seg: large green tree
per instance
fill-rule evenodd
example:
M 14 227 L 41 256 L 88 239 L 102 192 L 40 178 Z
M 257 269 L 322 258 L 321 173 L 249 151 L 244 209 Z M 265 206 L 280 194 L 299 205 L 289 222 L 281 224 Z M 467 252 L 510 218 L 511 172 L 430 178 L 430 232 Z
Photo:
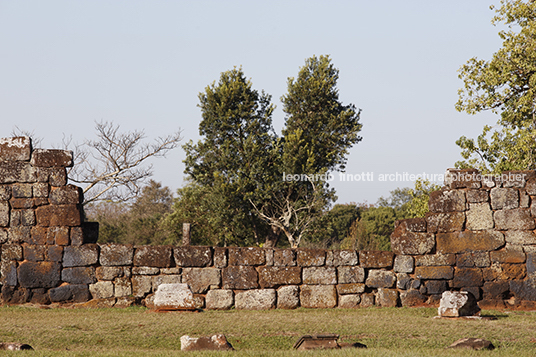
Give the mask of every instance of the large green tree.
M 456 164 L 459 168 L 474 167 L 486 173 L 499 173 L 504 170 L 523 169 L 536 169 L 536 1 L 502 0 L 491 23 L 504 23 L 507 29 L 499 31 L 499 35 L 503 41 L 502 47 L 492 57 L 489 61 L 473 58 L 460 68 L 459 76 L 464 82 L 464 87 L 459 90 L 459 98 L 455 109 L 472 114 L 488 110 L 500 115 L 496 127 L 485 126 L 482 134 L 475 140 L 462 136 L 456 143 L 462 150 L 462 156 L 465 160 Z

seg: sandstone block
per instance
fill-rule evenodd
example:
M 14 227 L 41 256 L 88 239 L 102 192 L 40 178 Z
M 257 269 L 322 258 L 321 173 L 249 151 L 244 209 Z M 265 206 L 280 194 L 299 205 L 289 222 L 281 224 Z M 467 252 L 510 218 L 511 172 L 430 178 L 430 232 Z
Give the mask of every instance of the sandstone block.
M 135 275 L 156 275 L 160 273 L 160 269 L 155 267 L 145 267 L 141 266 L 143 267 L 133 267 L 132 270 L 132 274 Z
M 42 206 L 38 207 L 35 211 L 36 215 L 37 225 L 46 227 L 51 226 L 80 226 L 82 222 L 81 217 L 81 213 L 79 205 L 70 204 L 68 205 L 52 205 Z
M 467 215 L 467 219 L 466 228 L 469 230 L 485 230 L 494 228 L 493 214 L 490 208 L 488 203 L 484 203 L 475 203 L 469 204 L 469 209 L 466 213 Z
M 444 213 L 453 212 L 461 212 L 465 211 L 466 207 L 466 201 L 465 192 L 461 190 L 438 190 L 430 193 L 429 204 L 429 211 L 432 212 Z
M 275 308 L 276 300 L 276 294 L 275 289 L 253 289 L 235 293 L 235 305 L 236 309 L 255 310 L 266 310 L 270 309 Z
M 0 283 L 5 287 L 14 287 L 18 285 L 17 272 L 17 262 L 15 261 L 2 260 L 0 263 Z
M 396 277 L 397 281 L 396 282 L 396 286 L 397 288 L 402 290 L 406 290 L 410 288 L 411 279 L 409 275 L 406 273 L 396 273 Z
M 96 276 L 98 280 L 105 280 L 109 281 L 114 280 L 114 279 L 123 275 L 123 268 L 119 267 L 100 266 L 96 268 Z
M 462 253 L 457 255 L 456 262 L 456 267 L 477 267 L 481 268 L 485 267 L 489 267 L 491 263 L 490 258 L 490 253 L 486 252 L 469 252 L 467 253 Z
M 34 261 L 41 261 L 45 260 L 46 247 L 43 245 L 26 245 L 24 246 L 23 247 L 23 252 L 24 260 Z
M 180 275 L 159 275 L 157 276 L 153 276 L 152 279 L 152 290 L 156 292 L 156 291 L 160 285 L 165 284 L 181 284 L 182 280 Z
M 480 314 L 480 309 L 477 304 L 475 297 L 471 293 L 467 292 L 445 291 L 442 296 L 438 310 L 438 315 L 441 317 L 450 317 L 473 316 Z
M 277 309 L 294 309 L 298 307 L 300 303 L 299 296 L 299 287 L 295 285 L 286 285 L 281 287 L 277 289 Z
M 463 231 L 465 232 L 449 233 L 438 233 L 436 237 L 436 249 L 438 253 L 446 254 L 451 253 L 462 253 L 468 251 L 492 251 L 504 245 L 505 241 L 504 236 L 501 232 L 493 231 Z
M 291 249 L 275 249 L 274 252 L 274 266 L 296 266 L 296 255 L 295 250 Z
M 483 295 L 484 299 L 498 300 L 502 300 L 507 298 L 508 293 L 510 289 L 509 281 L 493 281 L 489 282 L 485 282 L 483 286 L 482 285 Z
M 166 268 L 171 266 L 172 252 L 172 248 L 168 246 L 140 246 L 135 248 L 134 258 L 133 262 L 134 266 L 142 266 L 151 267 Z
M 241 247 L 239 248 L 231 247 L 228 248 L 229 260 L 229 265 L 236 266 L 257 266 L 265 264 L 265 254 L 264 249 L 260 248 L 252 247 L 247 248 Z
M 354 266 L 358 264 L 358 256 L 356 250 L 332 250 L 327 252 L 332 254 L 331 264 L 328 265 L 337 266 Z
M 448 289 L 447 282 L 444 280 L 429 280 L 424 283 L 426 290 L 426 294 L 433 295 L 441 294 Z
M 59 284 L 60 278 L 60 265 L 55 262 L 36 262 L 26 261 L 19 264 L 17 277 L 20 286 L 24 288 L 54 288 Z
M 348 295 L 343 295 L 339 296 L 339 303 L 338 307 L 341 308 L 358 308 L 361 301 L 361 296 L 357 294 L 352 294 Z
M 50 187 L 51 186 L 47 183 L 43 182 L 39 182 L 37 183 L 33 183 L 32 189 L 33 195 L 33 197 L 37 198 L 41 198 L 45 199 L 49 197 Z M 42 202 L 45 202 L 48 204 L 48 200 Z
M 338 284 L 336 287 L 338 295 L 355 294 L 359 294 L 364 293 L 365 289 L 365 284 L 363 283 L 354 283 L 350 284 Z
M 282 285 L 296 285 L 301 284 L 301 267 L 294 267 L 268 266 L 258 267 L 259 282 L 260 288 L 265 288 L 278 287 Z
M 188 284 L 193 293 L 199 293 L 203 294 L 207 292 L 211 287 L 218 288 L 221 283 L 221 273 L 220 269 L 212 268 L 183 268 L 183 277 L 182 282 Z
M 27 162 L 0 162 L 0 183 L 8 183 L 23 182 L 32 183 L 37 181 L 36 169 Z
M 526 266 L 527 274 L 531 275 L 535 273 L 536 273 L 536 252 L 531 252 L 526 254 Z
M 258 276 L 257 272 L 253 266 L 230 266 L 223 269 L 222 272 L 222 281 L 223 289 L 253 289 L 258 288 Z
M 89 266 L 98 263 L 98 246 L 95 244 L 88 244 L 81 246 L 66 246 L 64 249 L 63 267 Z
M 518 245 L 535 245 L 536 243 L 536 234 L 532 231 L 506 231 L 505 234 L 505 239 L 506 243 L 508 243 Z
M 161 284 L 155 292 L 154 301 L 154 305 L 156 309 L 164 309 L 179 310 L 183 309 L 188 310 L 195 309 L 194 297 L 187 284 Z
M 212 247 L 196 246 L 184 246 L 173 249 L 175 261 L 177 266 L 182 267 L 201 267 L 210 266 L 212 263 Z
M 359 256 L 360 266 L 364 268 L 390 268 L 393 266 L 394 256 L 395 253 L 386 251 L 360 251 Z
M 18 227 L 12 227 L 7 229 L 8 244 L 16 244 L 29 241 L 31 236 L 31 227 L 24 226 L 20 226 Z
M 321 266 L 325 264 L 326 254 L 325 250 L 315 249 L 302 249 L 297 249 L 297 265 L 302 267 L 315 266 Z
M 69 167 L 73 166 L 73 155 L 72 151 L 52 149 L 35 149 L 32 153 L 31 160 L 31 164 L 36 167 Z
M 302 285 L 300 291 L 300 298 L 301 306 L 307 308 L 332 308 L 337 306 L 337 296 L 336 289 L 334 285 Z
M 445 186 L 452 189 L 461 188 L 477 188 L 481 187 L 481 176 L 479 171 L 475 169 L 447 169 L 445 176 Z
M 49 290 L 50 302 L 85 302 L 90 299 L 90 295 L 89 290 L 87 285 L 65 285 L 55 288 Z
M 29 161 L 32 148 L 31 141 L 29 137 L 20 136 L 18 137 L 4 138 L 0 138 L 0 161 Z
M 302 272 L 303 284 L 317 285 L 322 284 L 326 285 L 331 284 L 336 284 L 337 280 L 336 267 L 305 267 Z
M 478 338 L 464 338 L 459 340 L 458 340 L 451 344 L 448 348 L 459 348 L 477 350 L 491 350 L 495 348 L 493 344 L 490 341 Z
M 225 336 L 221 334 L 217 334 L 212 336 L 195 338 L 187 335 L 181 336 L 180 340 L 181 342 L 181 350 L 186 351 L 218 350 L 235 350 L 232 346 L 227 340 Z
M 404 224 L 400 224 L 391 235 L 391 248 L 396 255 L 425 254 L 431 252 L 435 244 L 434 233 L 416 232 L 407 231 Z M 363 267 L 363 262 L 361 259 L 361 264 Z
M 412 256 L 404 255 L 396 255 L 395 257 L 393 270 L 398 273 L 412 273 L 414 269 L 414 259 Z
M 477 268 L 455 268 L 453 280 L 450 283 L 450 287 L 454 288 L 479 287 L 483 285 L 484 281 L 481 269 Z
M 50 191 L 49 198 L 50 203 L 54 205 L 82 204 L 83 198 L 83 193 L 81 188 L 73 185 L 68 185 L 54 188 Z
M 222 289 L 217 289 L 213 290 L 209 290 L 206 295 L 206 299 L 205 301 L 207 309 L 226 310 L 231 309 L 234 304 L 234 294 L 232 290 Z
M 57 262 L 61 262 L 63 258 L 63 247 L 59 246 L 47 246 L 46 255 L 46 256 L 45 260 Z
M 519 207 L 519 194 L 517 189 L 511 188 L 494 188 L 490 190 L 491 206 L 493 210 L 511 209 Z
M 491 262 L 504 263 L 524 263 L 526 259 L 525 253 L 521 247 L 510 246 L 512 247 L 504 248 L 500 250 L 490 252 L 490 258 Z
M 23 258 L 23 251 L 22 246 L 21 246 L 17 244 L 5 244 L 0 247 L 1 249 L 1 261 L 18 260 L 22 260 Z
M 0 201 L 0 226 L 2 227 L 6 227 L 9 225 L 10 221 L 10 207 L 8 202 L 6 201 Z
M 453 268 L 450 266 L 420 266 L 415 268 L 415 276 L 420 279 L 430 280 L 453 279 Z
M 396 282 L 396 277 L 395 273 L 391 271 L 379 270 L 372 270 L 372 269 L 368 271 L 368 276 L 365 283 L 366 287 L 377 288 L 390 288 L 394 286 Z
M 225 268 L 227 265 L 227 260 L 228 262 L 227 255 L 227 248 L 223 247 L 214 247 L 214 251 L 213 255 L 214 265 L 215 268 Z
M 132 286 L 132 293 L 134 297 L 143 297 L 150 293 L 152 289 L 152 277 L 150 276 L 140 275 L 136 275 L 131 278 Z
M 514 294 L 516 299 L 523 300 L 532 301 L 536 301 L 536 277 L 531 276 L 523 280 L 509 280 L 509 286 L 510 284 L 509 290 Z
M 514 209 L 509 209 L 501 210 L 494 212 L 495 228 L 499 230 L 531 230 L 536 227 L 534 219 L 530 213 L 530 209 L 526 208 L 518 208 Z
M 427 297 L 423 295 L 417 290 L 411 290 L 404 292 L 400 293 L 400 298 L 401 306 L 406 307 L 412 307 L 421 306 L 426 303 L 427 299 Z
M 512 264 L 504 263 L 500 265 L 500 272 L 498 276 L 499 280 L 510 280 L 515 279 L 517 280 L 525 278 L 526 274 L 526 264 Z
M 365 272 L 363 268 L 356 266 L 340 266 L 337 268 L 338 274 L 338 283 L 340 284 L 363 283 L 365 279 Z
M 74 267 L 72 268 L 64 268 L 61 273 L 61 280 L 68 283 L 73 284 L 92 284 L 96 282 L 95 267 Z
M 399 294 L 397 290 L 391 289 L 379 288 L 377 293 L 376 296 L 376 300 L 377 304 L 383 307 L 394 307 L 398 306 L 398 300 Z
M 488 202 L 489 200 L 489 191 L 485 190 L 468 190 L 466 193 L 468 203 L 479 203 Z
M 114 297 L 124 297 L 128 296 L 132 294 L 132 284 L 129 278 L 127 277 L 119 277 L 114 280 Z
M 114 296 L 114 286 L 112 282 L 110 281 L 100 281 L 89 285 L 89 290 L 91 294 L 93 299 L 101 299 L 110 298 Z
M 8 234 L 6 229 L 0 228 L 0 244 L 3 244 L 7 242 L 8 240 Z
M 134 249 L 133 245 L 112 244 L 100 244 L 100 256 L 99 261 L 102 266 L 123 266 L 132 265 L 133 261 Z
M 360 306 L 363 307 L 370 307 L 375 305 L 375 301 L 376 297 L 375 296 L 373 293 L 366 293 L 361 295 L 361 301 Z

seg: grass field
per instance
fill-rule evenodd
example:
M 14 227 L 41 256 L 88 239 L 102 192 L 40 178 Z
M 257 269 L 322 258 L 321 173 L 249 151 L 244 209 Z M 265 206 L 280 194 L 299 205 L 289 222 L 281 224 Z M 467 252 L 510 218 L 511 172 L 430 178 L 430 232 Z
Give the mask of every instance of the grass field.
M 36 351 L 0 352 L 0 355 L 27 356 L 217 356 L 435 356 L 536 356 L 536 312 L 512 312 L 484 311 L 483 316 L 495 316 L 497 320 L 456 320 L 434 319 L 437 314 L 437 309 L 421 308 L 410 308 L 312 309 L 257 311 L 232 310 L 228 311 L 176 312 L 158 313 L 139 307 L 123 309 L 42 309 L 31 307 L 0 307 L 0 342 L 18 342 L 29 343 Z M 302 334 L 338 333 L 342 342 L 362 342 L 369 348 L 323 351 L 299 352 L 292 350 L 293 345 Z M 209 335 L 223 332 L 237 351 L 231 352 L 180 352 L 180 337 L 186 334 L 193 336 Z M 454 341 L 464 337 L 478 337 L 490 340 L 497 348 L 491 351 L 444 350 Z

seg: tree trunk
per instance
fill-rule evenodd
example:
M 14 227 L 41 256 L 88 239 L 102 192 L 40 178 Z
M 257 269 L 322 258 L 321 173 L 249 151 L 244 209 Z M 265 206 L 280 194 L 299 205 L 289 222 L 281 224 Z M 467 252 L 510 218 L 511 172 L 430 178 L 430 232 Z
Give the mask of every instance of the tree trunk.
M 264 247 L 267 248 L 275 248 L 280 237 L 280 229 L 272 225 L 266 238 L 265 240 Z

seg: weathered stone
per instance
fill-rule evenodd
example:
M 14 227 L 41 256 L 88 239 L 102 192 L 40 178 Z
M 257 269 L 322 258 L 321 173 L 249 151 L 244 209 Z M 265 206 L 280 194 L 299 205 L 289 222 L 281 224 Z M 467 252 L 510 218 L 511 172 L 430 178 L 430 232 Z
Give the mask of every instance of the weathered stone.
M 444 182 L 447 187 L 452 189 L 463 188 L 477 188 L 481 187 L 481 176 L 479 171 L 475 169 L 451 169 L 446 170 Z
M 46 256 L 45 260 L 57 262 L 61 262 L 63 258 L 63 247 L 59 246 L 47 246 L 46 255 Z
M 166 268 L 171 266 L 172 248 L 168 246 L 140 246 L 136 247 L 133 262 L 134 266 L 142 266 L 151 267 Z
M 12 228 L 7 228 L 7 232 L 8 244 L 16 244 L 29 241 L 31 236 L 31 227 L 10 227 Z
M 466 190 L 467 202 L 470 203 L 479 203 L 488 202 L 489 200 L 489 191 L 485 190 L 468 190 L 467 192 Z
M 448 348 L 460 348 L 478 350 L 491 350 L 495 348 L 493 344 L 490 341 L 478 338 L 464 338 L 459 340 L 458 340 L 451 344 Z
M 101 299 L 110 298 L 114 296 L 114 286 L 112 282 L 110 281 L 100 281 L 89 285 L 89 290 L 91 294 L 93 299 Z
M 337 268 L 338 274 L 338 283 L 340 284 L 359 283 L 363 283 L 365 279 L 365 272 L 363 268 L 355 266 L 341 266 Z
M 12 201 L 11 199 L 12 203 L 14 199 L 21 198 L 32 198 L 33 196 L 33 185 L 30 183 L 15 183 L 10 187 L 12 188 L 11 193 L 12 191 Z M 20 208 L 24 208 L 26 207 L 22 207 Z
M 87 244 L 89 245 L 77 246 L 68 246 L 64 248 L 64 252 L 63 265 L 64 267 L 87 266 L 95 264 L 98 262 L 98 246 L 94 244 Z
M 357 294 L 350 294 L 348 295 L 343 295 L 339 296 L 339 302 L 338 307 L 341 308 L 358 308 L 361 301 L 361 296 Z
M 389 288 L 393 287 L 396 281 L 396 275 L 392 271 L 378 270 L 368 270 L 368 276 L 365 283 L 366 287 L 377 288 Z
M 500 273 L 498 277 L 497 278 L 501 280 L 508 280 L 517 279 L 517 280 L 525 278 L 526 274 L 526 265 L 524 264 L 512 264 L 502 263 L 504 264 L 500 264 Z
M 113 280 L 117 277 L 121 276 L 124 270 L 120 267 L 114 267 L 100 266 L 96 268 L 96 276 L 98 280 L 104 280 L 109 281 Z
M 296 266 L 296 255 L 295 250 L 289 249 L 275 249 L 274 252 L 274 266 Z
M 466 213 L 467 216 L 466 229 L 471 230 L 485 230 L 494 228 L 493 214 L 488 203 L 469 203 L 469 209 Z
M 222 289 L 216 289 L 214 290 L 209 290 L 206 296 L 205 303 L 206 301 L 206 308 L 209 309 L 226 310 L 231 309 L 234 304 L 234 294 L 232 290 Z
M 429 280 L 424 282 L 424 285 L 426 289 L 427 294 L 434 294 L 432 295 L 441 294 L 448 289 L 448 285 L 447 287 L 447 282 L 444 280 Z
M 33 197 L 37 198 L 41 198 L 45 199 L 48 198 L 50 191 L 50 186 L 48 183 L 44 182 L 40 182 L 36 183 L 33 183 L 32 188 Z M 45 201 L 48 205 L 48 200 L 46 200 L 42 202 L 44 205 Z
M 530 196 L 524 191 L 520 191 L 519 194 L 520 198 L 519 199 L 519 207 L 522 208 L 526 208 L 530 207 Z
M 530 276 L 524 280 L 509 280 L 509 290 L 515 295 L 516 299 L 532 301 L 536 301 L 536 277 Z
M 0 244 L 3 244 L 7 242 L 8 240 L 8 233 L 6 229 L 0 228 Z
M 154 303 L 156 309 L 167 310 L 190 310 L 195 308 L 193 295 L 187 284 L 161 284 L 155 292 Z
M 305 335 L 300 337 L 298 341 L 294 344 L 293 348 L 299 351 L 315 350 L 338 349 L 342 347 L 336 342 L 340 335 L 334 334 L 319 334 L 317 335 Z
M 197 246 L 184 246 L 173 249 L 175 261 L 177 266 L 184 267 L 201 267 L 210 266 L 212 263 L 212 251 L 211 247 Z
M 462 253 L 468 251 L 492 251 L 504 245 L 504 236 L 501 232 L 493 231 L 463 231 L 465 232 L 447 233 L 438 233 L 436 236 L 436 249 L 438 253 L 446 254 L 451 253 Z
M 257 266 L 265 264 L 265 254 L 263 249 L 254 247 L 244 248 L 239 248 L 232 247 L 228 248 L 229 260 L 229 266 Z
M 534 218 L 532 217 L 528 208 L 518 208 L 514 209 L 507 209 L 494 212 L 495 229 L 499 230 L 531 230 L 536 227 Z
M 150 276 L 138 275 L 137 276 L 133 276 L 131 279 L 132 285 L 132 293 L 134 297 L 143 297 L 151 292 L 152 288 L 152 277 Z
M 415 268 L 415 276 L 420 279 L 430 280 L 451 279 L 453 278 L 453 268 L 450 266 L 420 266 Z
M 34 207 L 34 199 L 30 198 L 13 198 L 9 201 L 11 208 L 16 209 L 29 209 Z
M 132 270 L 132 274 L 135 275 L 154 275 L 159 274 L 160 270 L 159 268 L 153 267 L 146 267 L 140 266 L 142 267 L 133 267 Z
M 301 267 L 296 267 L 264 266 L 258 268 L 259 284 L 261 288 L 265 288 L 278 287 L 282 285 L 294 285 L 301 284 Z
M 10 207 L 8 202 L 6 201 L 0 201 L 0 226 L 5 227 L 9 226 L 10 220 Z
M 409 275 L 406 273 L 397 273 L 396 276 L 397 281 L 396 283 L 396 287 L 399 289 L 406 290 L 410 288 L 410 283 L 411 279 Z
M 531 252 L 526 254 L 526 271 L 528 275 L 531 275 L 536 273 L 536 252 Z
M 222 269 L 222 281 L 223 289 L 253 289 L 258 288 L 258 276 L 257 272 L 254 267 L 250 266 L 229 266 L 229 267 Z
M 441 266 L 454 265 L 456 261 L 456 256 L 453 254 L 435 254 L 431 255 L 423 255 L 415 257 L 415 266 Z
M 299 296 L 299 287 L 295 285 L 286 285 L 281 287 L 277 289 L 277 309 L 294 309 L 298 307 L 300 303 Z
M 3 201 L 8 201 L 11 197 L 11 185 L 4 184 L 0 184 L 0 200 Z M 1 161 L 0 163 L 1 165 Z
M 31 164 L 36 167 L 71 167 L 73 164 L 73 155 L 72 151 L 53 149 L 34 149 L 32 153 L 31 160 Z
M 482 273 L 481 269 L 477 268 L 455 268 L 453 280 L 450 283 L 451 288 L 476 287 L 482 286 L 484 282 Z
M 519 195 L 517 190 L 513 188 L 494 188 L 490 190 L 491 206 L 493 210 L 511 209 L 519 207 Z
M 506 243 L 508 243 L 518 245 L 535 245 L 536 243 L 536 234 L 532 231 L 506 231 L 505 234 L 505 239 Z
M 121 266 L 132 265 L 133 261 L 134 249 L 133 245 L 112 244 L 100 244 L 100 256 L 99 261 L 102 266 Z
M 0 285 L 7 286 L 13 286 L 13 287 L 18 285 L 17 272 L 17 261 L 1 260 L 0 263 Z
M 68 185 L 54 188 L 50 191 L 49 196 L 50 203 L 56 205 L 81 204 L 83 200 L 83 193 L 81 188 L 73 185 Z
M 375 305 L 375 295 L 372 293 L 361 294 L 361 301 L 360 306 L 363 307 L 370 307 Z
M 157 276 L 153 276 L 152 279 L 152 290 L 156 292 L 156 291 L 160 285 L 165 284 L 181 284 L 182 280 L 180 275 L 159 275 Z
M 307 308 L 332 308 L 337 306 L 337 295 L 336 290 L 334 285 L 302 285 L 300 291 L 300 298 L 301 306 Z
M 216 288 L 220 287 L 221 281 L 221 273 L 220 269 L 212 268 L 183 268 L 183 277 L 182 282 L 188 284 L 193 293 L 199 293 L 203 294 L 207 292 L 211 287 Z
M 132 284 L 129 278 L 127 277 L 119 277 L 114 280 L 114 296 L 117 297 L 124 297 L 128 296 L 132 294 Z
M 330 265 L 335 266 L 354 266 L 358 264 L 358 256 L 356 250 L 332 250 L 327 252 L 332 254 L 332 260 Z
M 426 232 L 427 230 L 427 223 L 425 219 L 420 217 L 416 217 L 418 218 L 413 218 L 405 219 L 401 221 L 397 221 L 400 222 L 397 224 L 403 224 L 406 226 L 406 230 L 412 232 Z
M 338 284 L 336 287 L 338 295 L 355 294 L 360 294 L 364 292 L 365 290 L 365 284 L 363 283 L 353 283 L 349 284 Z
M 223 268 L 227 266 L 227 248 L 223 247 L 214 247 L 213 259 L 213 263 L 215 268 Z
M 461 190 L 438 190 L 430 193 L 429 204 L 428 202 L 430 212 L 446 213 L 453 212 L 461 212 L 465 211 L 466 207 L 466 201 L 465 192 Z
M 81 213 L 79 205 L 71 204 L 67 205 L 49 205 L 45 206 L 37 207 L 35 211 L 36 215 L 37 225 L 46 227 L 53 226 L 80 226 L 82 222 L 81 217 Z
M 55 262 L 34 262 L 26 261 L 21 263 L 18 268 L 18 281 L 21 287 L 26 288 L 52 288 L 57 286 L 60 280 L 60 265 Z
M 385 251 L 360 251 L 359 256 L 360 266 L 364 268 L 390 268 L 393 266 L 394 254 L 396 253 Z
M 504 248 L 500 250 L 489 252 L 490 256 L 491 262 L 504 263 L 524 263 L 526 259 L 525 253 L 521 247 L 509 246 L 511 247 Z
M 490 260 L 490 256 L 488 252 L 470 252 L 466 253 L 462 253 L 457 255 L 456 260 L 456 267 L 478 267 L 482 268 L 485 267 L 489 267 L 491 263 Z
M 454 317 L 471 316 L 475 316 L 480 314 L 480 309 L 477 304 L 475 297 L 469 292 L 445 291 L 442 296 L 438 310 L 438 315 L 441 317 Z
M 414 269 L 414 259 L 412 256 L 402 255 L 396 255 L 395 258 L 394 263 L 393 270 L 398 273 L 412 273 Z
M 427 299 L 427 297 L 423 295 L 417 290 L 411 290 L 404 292 L 400 293 L 400 296 L 401 306 L 406 307 L 411 307 L 420 306 L 426 303 Z
M 491 281 L 489 282 L 485 282 L 482 287 L 484 299 L 493 299 L 491 300 L 499 299 L 501 300 L 506 299 L 510 288 L 509 281 Z
M 386 307 L 394 307 L 398 306 L 398 300 L 399 294 L 397 290 L 391 289 L 379 288 L 377 293 L 376 296 L 376 301 L 379 306 Z
M 275 289 L 253 289 L 249 290 L 243 291 L 235 293 L 235 309 L 256 310 L 266 310 L 270 309 L 275 308 L 276 300 L 276 294 Z
M 29 161 L 31 153 L 32 147 L 30 138 L 25 136 L 17 136 L 19 137 L 1 138 L 0 141 L 0 161 Z
M 265 260 L 266 258 L 265 266 L 274 266 L 274 249 L 269 248 L 265 248 Z
M 417 232 L 412 232 L 405 229 L 406 225 L 401 222 L 391 235 L 391 247 L 393 252 L 398 255 L 415 254 L 425 254 L 431 252 L 434 247 L 435 242 L 433 233 Z M 363 267 L 363 262 L 361 259 L 361 264 Z
M 44 245 L 24 245 L 23 248 L 23 252 L 24 260 L 34 261 L 41 261 L 45 260 L 45 256 L 46 248 Z
M 33 349 L 30 345 L 21 343 L 0 343 L 0 350 L 16 351 L 25 350 L 33 350 Z
M 302 272 L 303 280 L 304 284 L 317 285 L 326 284 L 324 285 L 332 284 L 336 284 L 337 280 L 336 267 L 305 267 Z
M 235 350 L 232 346 L 227 340 L 225 336 L 221 334 L 217 334 L 212 336 L 206 337 L 200 337 L 196 338 L 185 335 L 180 337 L 181 345 L 181 350 L 186 351 L 218 350 Z
M 90 299 L 90 295 L 89 290 L 87 285 L 62 285 L 62 286 L 55 288 L 49 290 L 50 302 L 85 302 Z
M 4 162 L 0 161 L 0 183 L 4 183 L 25 182 L 31 183 L 36 182 L 37 177 L 36 173 L 36 169 L 27 162 Z
M 297 265 L 301 267 L 317 266 L 321 266 L 325 264 L 326 254 L 325 250 L 315 249 L 297 249 Z
M 68 283 L 73 284 L 92 284 L 96 282 L 95 267 L 74 267 L 72 268 L 64 268 L 61 273 L 61 280 Z

